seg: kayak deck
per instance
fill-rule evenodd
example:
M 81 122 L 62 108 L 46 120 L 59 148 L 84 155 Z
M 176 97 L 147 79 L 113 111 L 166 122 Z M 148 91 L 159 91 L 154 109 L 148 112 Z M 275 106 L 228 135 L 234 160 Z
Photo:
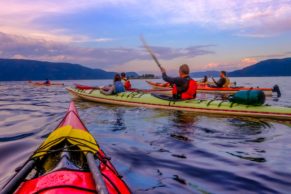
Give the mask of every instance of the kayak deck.
M 121 93 L 117 95 L 104 95 L 97 90 L 82 90 L 71 88 L 66 88 L 72 95 L 86 100 L 104 103 L 120 105 L 133 106 L 139 106 L 153 108 L 191 111 L 191 112 L 211 114 L 225 115 L 236 116 L 243 116 L 256 117 L 278 119 L 291 120 L 291 109 L 285 107 L 265 106 L 267 105 L 259 106 L 254 106 L 244 105 L 233 103 L 227 101 L 215 100 L 196 100 L 196 99 L 181 101 L 169 101 L 161 99 L 155 97 L 150 94 L 146 94 L 137 92 L 127 92 Z
M 59 193 L 81 194 L 96 193 L 108 193 L 112 194 L 123 193 L 132 193 L 128 187 L 103 151 L 102 151 L 94 138 L 88 131 L 84 124 L 80 119 L 73 102 L 72 102 L 66 115 L 59 125 L 48 137 L 34 153 L 26 163 L 20 172 L 16 173 L 14 177 L 5 185 L 1 193 L 31 194 L 36 193 L 46 194 Z M 21 174 L 22 179 L 18 178 Z

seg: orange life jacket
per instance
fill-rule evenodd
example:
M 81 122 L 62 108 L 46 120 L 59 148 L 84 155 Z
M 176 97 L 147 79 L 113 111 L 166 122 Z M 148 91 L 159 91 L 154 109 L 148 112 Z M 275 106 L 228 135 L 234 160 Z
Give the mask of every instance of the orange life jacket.
M 188 85 L 186 90 L 181 92 L 182 93 L 179 93 L 176 85 L 173 86 L 172 93 L 174 98 L 183 99 L 192 99 L 196 97 L 197 84 L 196 81 L 190 78 L 187 79 L 189 79 L 188 81 Z

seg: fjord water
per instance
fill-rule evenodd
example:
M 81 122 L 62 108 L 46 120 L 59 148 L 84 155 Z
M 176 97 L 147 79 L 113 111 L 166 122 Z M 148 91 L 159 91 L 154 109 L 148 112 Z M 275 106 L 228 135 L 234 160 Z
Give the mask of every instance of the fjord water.
M 114 106 L 82 101 L 74 99 L 80 115 L 90 131 L 95 137 L 99 143 L 130 187 L 134 193 L 274 193 L 291 193 L 291 126 L 281 122 L 261 119 L 223 117 L 212 115 L 202 115 L 186 112 L 166 110 Z M 23 164 L 28 157 L 58 124 L 63 117 L 71 99 L 64 87 L 33 87 L 24 82 L 1 82 L 0 88 L 0 188 L 14 174 L 14 170 Z M 291 106 L 291 77 L 278 77 L 274 78 L 235 78 L 239 85 L 270 87 L 277 83 L 282 91 L 281 99 L 271 98 L 267 99 L 268 104 L 284 106 Z M 104 85 L 111 82 L 110 80 L 91 80 L 87 81 L 65 81 L 66 87 L 75 83 L 97 85 Z M 143 80 L 133 80 L 133 86 L 141 88 L 148 88 Z

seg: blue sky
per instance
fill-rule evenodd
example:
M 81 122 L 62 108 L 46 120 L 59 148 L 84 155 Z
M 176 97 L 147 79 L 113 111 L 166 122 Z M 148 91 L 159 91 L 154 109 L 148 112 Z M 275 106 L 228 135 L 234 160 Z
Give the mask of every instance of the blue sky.
M 81 1 L 65 0 L 61 1 L 53 0 L 48 1 L 44 0 L 32 1 L 12 0 L 10 1 L 0 1 L 0 58 L 17 58 L 43 60 L 61 62 L 79 63 L 90 67 L 116 71 L 158 72 L 158 70 L 150 57 L 142 47 L 139 37 L 142 33 L 146 39 L 156 53 L 162 64 L 171 72 L 175 72 L 178 66 L 183 63 L 188 63 L 193 71 L 216 70 L 232 70 L 241 68 L 269 58 L 282 58 L 291 56 L 291 0 L 250 0 L 246 1 L 232 0 L 111 0 L 94 0 Z

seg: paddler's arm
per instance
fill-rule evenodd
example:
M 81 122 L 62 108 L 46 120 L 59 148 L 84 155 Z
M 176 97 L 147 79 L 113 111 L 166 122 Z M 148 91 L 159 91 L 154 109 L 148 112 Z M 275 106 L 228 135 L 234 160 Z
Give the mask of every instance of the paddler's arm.
M 183 85 L 184 82 L 182 81 L 184 80 L 178 77 L 169 77 L 166 73 L 165 69 L 163 68 L 161 68 L 162 76 L 163 80 L 166 82 L 170 83 L 172 85 L 174 84 L 178 86 Z
M 217 87 L 223 87 L 223 86 L 225 83 L 225 79 L 220 78 L 217 82 L 212 76 L 213 83 L 214 82 Z
M 217 83 L 215 79 L 213 78 L 215 77 L 211 77 L 215 85 L 217 86 Z
M 112 86 L 107 89 L 109 90 L 103 90 L 101 87 L 100 91 L 102 94 L 107 95 L 112 95 L 114 91 L 114 86 Z

